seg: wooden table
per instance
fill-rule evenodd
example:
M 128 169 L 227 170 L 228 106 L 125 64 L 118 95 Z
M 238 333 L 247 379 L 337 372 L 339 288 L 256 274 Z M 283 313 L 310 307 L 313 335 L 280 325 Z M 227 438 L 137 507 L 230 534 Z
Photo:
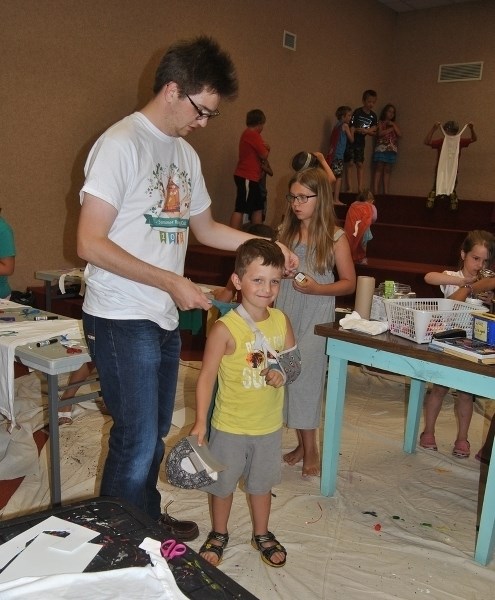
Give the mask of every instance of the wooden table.
M 403 448 L 408 454 L 415 451 L 426 386 L 429 382 L 464 390 L 479 396 L 495 400 L 495 366 L 480 365 L 463 359 L 429 349 L 427 344 L 419 344 L 389 333 L 373 336 L 340 328 L 338 323 L 328 323 L 315 326 L 315 333 L 327 338 L 326 350 L 329 360 L 322 458 L 321 485 L 321 494 L 328 497 L 335 492 L 345 396 L 348 362 L 350 361 L 410 377 L 410 389 Z M 485 565 L 491 560 L 495 538 L 495 444 L 487 478 L 474 557 L 476 562 Z

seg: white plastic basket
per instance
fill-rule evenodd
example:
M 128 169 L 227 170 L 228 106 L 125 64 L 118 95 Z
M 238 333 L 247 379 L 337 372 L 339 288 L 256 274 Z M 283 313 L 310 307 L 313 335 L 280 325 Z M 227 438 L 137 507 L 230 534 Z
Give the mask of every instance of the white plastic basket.
M 389 329 L 392 334 L 409 339 L 421 344 L 430 342 L 432 337 L 435 332 L 458 328 L 466 330 L 468 338 L 472 337 L 473 311 L 473 306 L 463 302 L 447 299 L 415 298 L 417 299 L 384 299 Z

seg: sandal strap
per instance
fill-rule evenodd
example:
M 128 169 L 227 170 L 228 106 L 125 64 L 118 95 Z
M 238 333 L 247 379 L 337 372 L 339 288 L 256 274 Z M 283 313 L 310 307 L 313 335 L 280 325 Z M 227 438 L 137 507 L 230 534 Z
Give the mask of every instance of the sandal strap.
M 287 552 L 284 546 L 281 545 L 274 535 L 274 534 L 268 531 L 266 534 L 257 535 L 253 535 L 253 540 L 257 548 L 266 560 L 271 566 L 280 567 L 285 564 L 285 559 L 280 563 L 273 563 L 271 559 L 273 555 L 277 552 L 281 552 L 287 555 Z M 267 542 L 274 542 L 274 545 L 267 547 L 261 545 Z
M 212 530 L 208 535 L 206 540 L 199 550 L 199 554 L 206 552 L 212 552 L 217 555 L 218 558 L 221 559 L 223 555 L 223 551 L 227 545 L 229 540 L 229 536 L 228 533 L 223 534 Z M 220 542 L 220 545 L 212 543 L 212 539 Z
M 267 548 L 261 547 L 260 551 L 267 559 L 271 561 L 271 557 L 272 557 L 274 553 L 279 552 L 286 554 L 286 550 L 278 541 L 275 545 Z M 273 563 L 276 564 L 283 564 L 281 563 Z
M 283 552 L 287 554 L 286 550 L 278 541 L 273 533 L 269 532 L 265 534 L 257 535 L 253 535 L 253 539 L 255 542 L 260 552 L 262 552 L 269 559 L 274 553 L 278 551 Z M 274 542 L 274 545 L 267 547 L 261 545 L 267 542 Z
M 274 534 L 268 531 L 266 534 L 257 535 L 253 535 L 253 539 L 254 539 L 258 546 L 263 543 L 273 541 L 277 541 Z
M 212 539 L 220 542 L 226 546 L 228 544 L 229 538 L 229 534 L 227 533 L 224 534 L 211 530 L 207 537 L 207 541 L 212 540 Z

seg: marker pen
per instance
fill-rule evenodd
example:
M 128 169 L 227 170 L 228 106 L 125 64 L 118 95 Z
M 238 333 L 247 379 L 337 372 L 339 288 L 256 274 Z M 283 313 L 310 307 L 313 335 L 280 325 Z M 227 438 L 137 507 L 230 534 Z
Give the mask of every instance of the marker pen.
M 35 316 L 34 319 L 36 321 L 53 320 L 57 320 L 58 318 L 58 316 L 49 316 L 43 315 L 41 316 Z
M 36 343 L 37 348 L 38 347 L 41 347 L 53 344 L 57 342 L 59 340 L 56 338 L 52 338 L 50 339 L 41 341 Z

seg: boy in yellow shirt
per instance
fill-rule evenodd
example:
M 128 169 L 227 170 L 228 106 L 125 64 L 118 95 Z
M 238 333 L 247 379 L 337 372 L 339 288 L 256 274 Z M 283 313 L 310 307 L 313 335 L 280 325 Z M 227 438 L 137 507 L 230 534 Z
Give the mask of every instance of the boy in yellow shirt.
M 291 358 L 291 372 L 288 379 L 295 380 L 300 366 L 291 325 L 284 313 L 271 307 L 278 295 L 284 266 L 284 258 L 278 246 L 269 240 L 255 238 L 247 241 L 238 248 L 232 282 L 242 295 L 241 305 L 225 315 L 215 323 L 208 336 L 196 390 L 196 420 L 190 433 L 197 436 L 199 445 L 204 443 L 207 429 L 208 411 L 215 383 L 218 377 L 218 388 L 212 418 L 209 448 L 213 456 L 228 467 L 219 473 L 217 482 L 200 489 L 209 493 L 211 507 L 212 529 L 199 552 L 210 563 L 218 566 L 229 539 L 227 527 L 235 489 L 241 478 L 250 504 L 253 528 L 252 544 L 260 553 L 263 561 L 272 567 L 282 567 L 286 561 L 286 550 L 268 529 L 272 487 L 281 481 L 281 468 L 284 385 L 287 378 L 275 357 L 287 350 Z

